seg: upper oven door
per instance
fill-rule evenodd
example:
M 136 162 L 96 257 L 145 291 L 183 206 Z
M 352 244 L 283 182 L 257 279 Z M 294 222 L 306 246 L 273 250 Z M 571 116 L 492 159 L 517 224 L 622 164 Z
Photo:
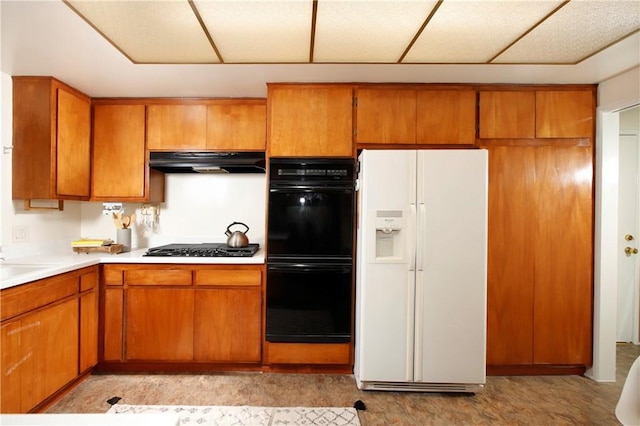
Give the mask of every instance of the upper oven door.
M 270 187 L 268 207 L 267 259 L 271 261 L 310 260 L 338 260 L 351 261 L 353 248 L 354 196 L 354 187 L 331 187 L 293 186 Z

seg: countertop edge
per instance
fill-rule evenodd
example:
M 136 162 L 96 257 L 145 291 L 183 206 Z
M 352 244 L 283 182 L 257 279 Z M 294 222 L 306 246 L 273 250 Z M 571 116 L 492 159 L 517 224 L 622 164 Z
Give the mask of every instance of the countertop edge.
M 145 249 L 138 249 L 130 252 L 117 254 L 97 253 L 72 253 L 59 255 L 26 257 L 8 260 L 0 263 L 0 273 L 4 267 L 18 269 L 26 267 L 31 270 L 4 277 L 0 283 L 0 290 L 6 289 L 83 268 L 101 264 L 183 264 L 206 265 L 260 265 L 265 263 L 264 251 L 260 249 L 253 257 L 144 257 Z

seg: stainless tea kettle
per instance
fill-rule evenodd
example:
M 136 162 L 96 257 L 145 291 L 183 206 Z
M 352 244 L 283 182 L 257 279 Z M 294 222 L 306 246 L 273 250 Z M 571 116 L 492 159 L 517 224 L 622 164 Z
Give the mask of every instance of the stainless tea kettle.
M 249 227 L 245 224 L 241 222 L 233 222 L 228 226 L 224 235 L 228 236 L 227 243 L 228 247 L 238 248 L 247 247 L 249 244 L 249 240 L 246 234 L 249 230 Z M 230 228 L 235 225 L 241 225 L 246 228 L 244 232 L 238 231 L 231 231 Z

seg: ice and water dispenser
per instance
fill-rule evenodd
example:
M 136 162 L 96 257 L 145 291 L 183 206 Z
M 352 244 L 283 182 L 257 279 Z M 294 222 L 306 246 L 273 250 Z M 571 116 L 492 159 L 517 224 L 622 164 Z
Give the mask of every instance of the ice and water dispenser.
M 375 210 L 375 233 L 376 231 L 375 244 L 374 259 L 372 259 L 374 263 L 401 263 L 404 259 L 404 239 L 407 232 L 405 229 L 405 212 L 402 210 Z

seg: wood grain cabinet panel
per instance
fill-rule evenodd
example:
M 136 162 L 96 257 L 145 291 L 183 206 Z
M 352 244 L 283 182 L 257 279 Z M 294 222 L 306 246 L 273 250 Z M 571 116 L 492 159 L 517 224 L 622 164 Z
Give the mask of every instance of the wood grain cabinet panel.
M 86 371 L 97 364 L 98 356 L 98 307 L 97 288 L 80 297 L 80 330 L 79 353 L 79 373 Z
M 297 157 L 312 156 L 321 157 L 354 156 L 352 130 L 352 88 L 347 86 L 293 85 L 277 85 L 269 84 L 268 89 L 268 125 L 267 152 L 269 156 L 276 157 L 299 156 Z
M 167 105 L 147 105 L 147 150 L 179 150 L 183 149 L 202 150 L 206 148 L 207 128 L 207 106 L 203 104 L 194 105 L 174 104 Z
M 22 352 L 21 337 L 22 321 L 18 319 L 1 323 L 0 328 L 0 342 L 1 346 L 0 357 L 0 413 L 23 413 L 21 408 L 23 391 L 22 386 L 22 371 L 24 367 L 22 365 L 27 360 Z
M 537 197 L 535 205 L 537 222 L 534 228 L 535 256 L 534 347 L 533 357 L 536 364 L 571 364 L 592 365 L 592 333 L 593 281 L 592 270 L 593 248 L 592 147 L 544 147 L 536 148 L 536 161 L 535 166 Z
M 417 95 L 417 103 L 416 140 L 418 144 L 425 144 L 436 145 L 445 144 L 449 145 L 454 144 L 471 145 L 475 144 L 476 132 L 476 92 L 472 90 L 418 90 Z
M 126 305 L 126 359 L 134 360 L 188 361 L 193 359 L 194 327 L 194 293 L 192 289 L 152 288 L 131 288 L 127 290 Z
M 89 97 L 57 80 L 50 77 L 24 77 L 14 76 L 13 81 L 13 142 L 12 165 L 12 198 L 28 200 L 35 199 L 55 199 L 88 200 L 90 195 L 90 155 L 91 101 Z
M 225 286 L 232 286 L 236 287 L 241 286 L 260 286 L 262 281 L 262 274 L 261 270 L 255 269 L 208 269 L 198 270 L 198 269 L 194 271 L 194 285 Z
M 357 103 L 356 121 L 357 125 L 356 138 L 357 143 L 400 144 L 416 144 L 416 119 L 417 115 L 416 104 L 416 91 L 411 89 L 383 89 L 379 88 L 365 89 L 360 88 L 356 91 Z
M 488 139 L 507 138 L 535 138 L 535 117 L 536 95 L 534 91 L 480 91 L 479 96 L 479 137 Z
M 592 138 L 594 131 L 594 95 L 592 90 L 536 91 L 536 137 L 541 138 Z
M 261 287 L 240 289 L 204 289 L 195 291 L 195 323 L 194 359 L 198 361 L 229 362 L 259 362 L 261 358 Z
M 493 146 L 489 148 L 489 213 L 487 365 L 569 365 L 588 366 L 592 363 L 593 260 L 593 205 L 592 146 L 563 146 L 544 145 L 540 146 Z
M 130 285 L 147 285 L 151 286 L 156 285 L 177 285 L 190 286 L 192 283 L 192 271 L 188 269 L 173 269 L 169 268 L 165 268 L 153 269 L 147 268 L 127 270 L 124 272 L 125 276 L 125 282 Z
M 164 201 L 164 176 L 156 171 L 148 171 L 146 160 L 145 141 L 145 106 L 132 104 L 121 105 L 105 104 L 95 104 L 94 108 L 93 127 L 93 157 L 92 200 L 103 201 L 143 201 L 160 202 Z
M 105 361 L 123 361 L 124 325 L 124 290 L 121 288 L 106 288 L 104 292 L 104 311 L 103 316 L 104 320 L 103 343 L 103 347 L 101 359 Z
M 215 150 L 264 151 L 266 147 L 266 100 L 246 100 L 211 104 L 207 105 L 207 133 L 206 148 Z

